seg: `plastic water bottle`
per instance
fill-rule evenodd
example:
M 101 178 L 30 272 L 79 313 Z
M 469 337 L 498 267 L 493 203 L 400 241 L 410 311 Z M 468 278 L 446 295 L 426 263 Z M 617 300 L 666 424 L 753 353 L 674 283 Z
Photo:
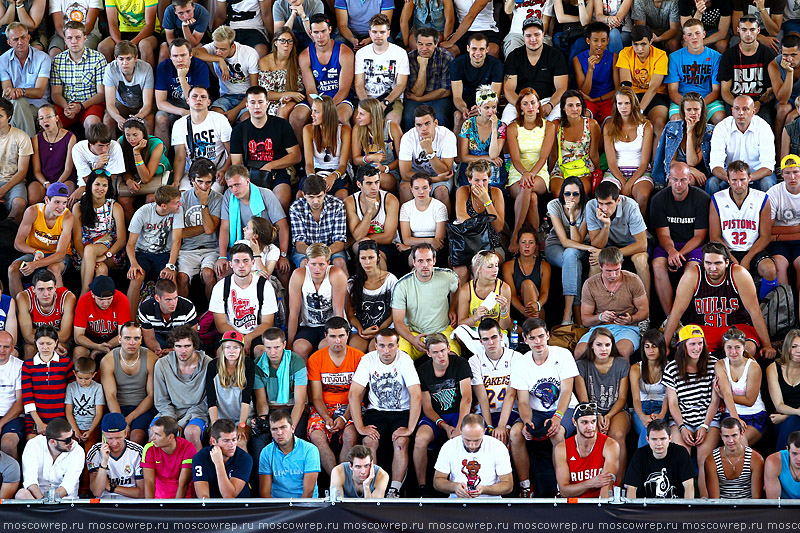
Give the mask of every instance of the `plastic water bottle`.
M 509 346 L 512 350 L 516 350 L 518 346 L 519 340 L 519 329 L 517 321 L 513 321 L 513 325 L 509 333 Z
M 48 490 L 48 497 L 47 501 L 50 502 L 55 502 L 55 493 L 56 487 L 51 483 Z

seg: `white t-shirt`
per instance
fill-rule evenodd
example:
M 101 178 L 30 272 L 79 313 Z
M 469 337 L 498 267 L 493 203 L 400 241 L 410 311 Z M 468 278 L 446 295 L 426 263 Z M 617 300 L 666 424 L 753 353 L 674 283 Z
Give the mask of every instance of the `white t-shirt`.
M 425 152 L 421 146 L 419 140 L 419 135 L 415 127 L 411 129 L 402 136 L 398 158 L 401 161 L 411 161 L 413 172 L 422 172 L 432 175 L 437 175 L 430 163 L 424 156 Z M 448 158 L 455 158 L 457 155 L 457 140 L 455 134 L 450 130 L 443 126 L 437 126 L 432 145 L 432 149 L 440 160 Z
M 100 0 L 51 0 L 50 5 L 50 14 L 61 12 L 63 15 L 63 22 L 75 21 L 85 24 L 88 16 L 88 12 L 90 8 L 96 8 L 102 12 L 104 9 L 104 3 Z M 91 33 L 99 35 L 99 26 L 96 22 Z
M 271 261 L 278 261 L 280 258 L 280 251 L 279 247 L 273 244 L 270 244 L 262 249 L 260 256 L 263 264 L 266 265 Z M 244 239 L 240 239 L 233 244 L 238 244 L 242 243 L 252 247 L 252 245 L 250 241 Z M 253 268 L 254 270 L 258 268 L 257 267 L 254 262 Z
M 235 94 L 239 95 L 244 94 L 251 85 L 249 75 L 252 74 L 258 74 L 259 70 L 258 68 L 259 56 L 255 49 L 249 46 L 234 41 L 235 50 L 233 56 L 225 59 L 227 65 L 229 70 L 230 77 L 228 81 L 223 80 L 218 62 L 213 62 L 213 70 L 220 82 L 220 97 L 229 94 Z M 204 45 L 205 50 L 212 55 L 215 54 L 215 47 L 213 43 Z
M 259 322 L 256 316 L 258 304 L 258 297 L 257 290 L 258 276 L 252 276 L 250 285 L 243 289 L 236 284 L 235 280 L 231 280 L 231 286 L 228 298 L 228 323 L 243 335 L 248 334 L 255 330 Z M 265 283 L 263 292 L 262 317 L 272 315 L 278 311 L 274 289 L 270 283 Z M 214 313 L 225 314 L 225 306 L 223 301 L 224 279 L 220 279 L 214 287 L 209 305 L 209 310 Z
M 493 413 L 502 411 L 504 400 L 510 380 L 512 360 L 521 354 L 506 347 L 501 357 L 496 361 L 491 360 L 482 349 L 468 360 L 472 373 L 471 386 L 484 385 L 486 389 L 489 402 L 490 410 Z M 480 412 L 479 404 L 476 412 Z
M 397 86 L 397 75 L 410 75 L 409 61 L 406 51 L 394 44 L 389 43 L 388 49 L 380 55 L 374 52 L 374 45 L 365 46 L 357 51 L 355 57 L 355 74 L 364 74 L 365 82 L 365 89 L 368 97 L 381 100 Z
M 237 2 L 229 2 L 228 7 L 236 14 L 232 17 L 228 16 L 225 23 L 234 29 L 256 29 L 263 33 L 265 29 L 261 15 L 261 6 L 259 0 L 240 0 Z
M 529 17 L 536 17 L 543 21 L 543 16 L 554 17 L 554 0 L 517 0 L 514 4 L 510 33 L 522 34 L 522 26 L 524 21 Z
M 443 221 L 446 222 L 449 220 L 446 207 L 442 202 L 432 197 L 428 208 L 424 211 L 418 210 L 413 199 L 401 205 L 399 213 L 399 221 L 405 221 L 409 222 L 412 236 L 418 238 L 430 238 L 435 237 L 436 228 L 438 223 Z
M 410 409 L 410 397 L 408 387 L 420 384 L 419 378 L 411 358 L 406 352 L 398 350 L 397 355 L 392 363 L 387 365 L 381 362 L 377 351 L 372 351 L 363 356 L 351 381 L 365 387 L 369 386 L 369 400 L 370 408 L 382 411 L 402 411 Z
M 78 187 L 85 187 L 86 183 L 86 178 L 93 172 L 92 167 L 97 161 L 99 156 L 90 151 L 88 140 L 83 140 L 75 144 L 72 151 L 72 155 L 78 178 L 77 183 Z M 109 158 L 108 162 L 104 168 L 113 176 L 119 175 L 123 174 L 126 170 L 121 146 L 116 140 L 112 140 L 109 149 Z
M 531 353 L 512 359 L 510 384 L 513 389 L 529 391 L 531 409 L 540 412 L 546 412 L 556 410 L 560 394 L 560 382 L 565 379 L 578 376 L 579 374 L 573 355 L 570 351 L 562 347 L 548 346 L 549 354 L 547 360 L 541 365 L 535 364 Z M 573 393 L 568 406 L 573 407 L 578 403 Z
M 16 401 L 16 391 L 21 390 L 21 370 L 23 362 L 12 355 L 4 365 L 0 365 L 0 417 L 5 415 Z
M 480 31 L 490 31 L 495 32 L 499 31 L 494 19 L 493 8 L 493 2 L 489 1 L 486 5 L 477 15 L 474 19 L 469 31 L 473 32 Z M 454 0 L 454 4 L 458 21 L 462 21 L 469 11 L 474 3 L 474 0 Z
M 205 157 L 212 160 L 219 169 L 227 160 L 228 154 L 223 143 L 230 142 L 232 130 L 230 123 L 225 116 L 217 112 L 209 111 L 204 121 L 199 124 L 192 124 L 192 141 L 191 145 L 189 141 L 187 122 L 190 118 L 190 114 L 175 121 L 171 135 L 171 142 L 172 146 L 183 144 L 186 150 L 186 158 L 185 171 L 187 172 L 193 160 L 199 157 Z
M 800 225 L 800 194 L 794 195 L 788 192 L 785 182 L 774 185 L 767 191 L 770 201 L 772 218 L 776 226 L 793 226 Z
M 434 467 L 436 471 L 448 475 L 448 480 L 457 483 L 466 483 L 469 489 L 473 489 L 478 486 L 488 486 L 496 484 L 500 481 L 501 476 L 510 474 L 512 471 L 509 453 L 505 445 L 496 438 L 489 436 L 484 436 L 480 448 L 475 452 L 469 452 L 465 449 L 462 437 L 458 436 L 445 442 L 440 451 Z M 488 495 L 484 494 L 479 497 L 494 498 L 500 498 L 500 495 Z M 457 497 L 453 492 L 451 498 Z

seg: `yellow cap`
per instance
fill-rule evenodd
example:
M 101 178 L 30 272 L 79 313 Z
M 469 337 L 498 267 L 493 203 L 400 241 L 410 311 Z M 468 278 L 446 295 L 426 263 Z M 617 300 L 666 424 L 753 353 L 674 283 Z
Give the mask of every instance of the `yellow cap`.
M 695 338 L 704 338 L 704 333 L 701 327 L 697 325 L 688 325 L 681 328 L 678 333 L 679 337 L 679 342 L 682 342 L 688 339 Z
M 781 161 L 781 170 L 791 167 L 800 167 L 800 156 L 792 154 L 787 154 Z

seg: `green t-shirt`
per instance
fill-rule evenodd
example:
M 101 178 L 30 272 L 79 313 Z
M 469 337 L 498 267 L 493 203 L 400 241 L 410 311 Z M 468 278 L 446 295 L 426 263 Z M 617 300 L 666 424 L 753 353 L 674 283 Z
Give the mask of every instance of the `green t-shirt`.
M 256 362 L 256 370 L 254 384 L 254 390 L 266 388 L 267 399 L 269 404 L 276 404 L 279 390 L 278 370 L 271 367 L 266 353 L 263 353 Z M 294 386 L 304 386 L 308 384 L 307 369 L 305 363 L 301 357 L 293 352 L 285 349 L 284 356 L 287 352 L 291 354 L 289 369 L 289 403 L 285 405 L 294 405 Z
M 398 281 L 393 290 L 391 308 L 396 309 L 405 309 L 406 313 L 405 320 L 406 325 L 415 333 L 428 334 L 444 331 L 450 324 L 448 313 L 450 304 L 449 295 L 458 291 L 458 277 L 452 270 L 441 268 L 435 268 L 432 280 L 423 283 L 416 276 L 414 272 L 405 275 Z
M 138 32 L 144 28 L 145 24 L 145 10 L 149 7 L 157 7 L 159 1 L 155 0 L 106 0 L 105 7 L 117 9 L 118 15 L 119 32 Z M 160 22 L 156 18 L 156 24 L 154 29 L 154 33 L 161 33 L 161 27 Z

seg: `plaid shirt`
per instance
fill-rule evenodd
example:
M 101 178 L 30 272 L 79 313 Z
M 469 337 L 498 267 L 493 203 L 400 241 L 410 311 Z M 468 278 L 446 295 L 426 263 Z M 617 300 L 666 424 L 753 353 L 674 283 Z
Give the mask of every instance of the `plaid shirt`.
M 437 47 L 428 62 L 426 70 L 426 83 L 425 94 L 440 89 L 451 90 L 451 85 L 450 67 L 454 57 L 445 49 Z M 408 53 L 410 72 L 407 85 L 407 90 L 411 90 L 416 81 L 419 71 L 419 64 L 417 60 L 418 54 L 417 49 Z
M 98 93 L 98 85 L 102 84 L 107 61 L 101 53 L 86 47 L 79 63 L 75 63 L 70 57 L 69 50 L 63 51 L 53 59 L 51 71 L 51 86 L 64 86 L 63 96 L 67 102 L 84 102 Z
M 290 223 L 293 242 L 303 242 L 308 245 L 315 243 L 321 243 L 329 246 L 335 242 L 346 242 L 347 223 L 344 202 L 340 199 L 331 195 L 326 195 L 324 200 L 319 222 L 315 220 L 306 198 L 297 199 L 290 207 Z

